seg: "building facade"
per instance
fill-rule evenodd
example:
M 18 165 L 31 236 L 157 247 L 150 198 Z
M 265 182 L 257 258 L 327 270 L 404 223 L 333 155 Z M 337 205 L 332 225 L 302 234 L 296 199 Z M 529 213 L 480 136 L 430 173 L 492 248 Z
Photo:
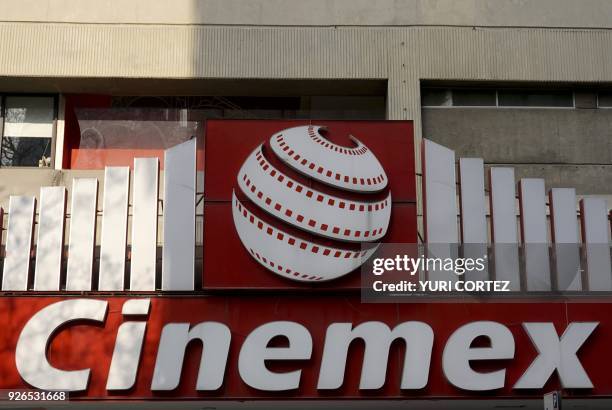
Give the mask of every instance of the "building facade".
M 4 209 L 0 242 L 5 261 L 9 239 L 11 196 L 33 197 L 41 205 L 40 187 L 65 187 L 66 225 L 61 228 L 60 281 L 43 302 L 36 301 L 34 245 L 30 272 L 21 296 L 3 286 L 4 299 L 24 297 L 41 309 L 48 303 L 62 301 L 65 290 L 109 298 L 109 306 L 129 313 L 126 290 L 136 291 L 138 297 L 160 296 L 151 306 L 171 310 L 180 303 L 161 298 L 164 290 L 188 292 L 186 304 L 192 309 L 211 309 L 210 318 L 232 323 L 232 331 L 251 332 L 250 326 L 220 313 L 223 305 L 234 304 L 244 316 L 264 299 L 241 301 L 250 292 L 280 292 L 294 288 L 263 277 L 240 286 L 248 267 L 237 257 L 234 271 L 208 261 L 225 251 L 218 243 L 206 246 L 208 228 L 219 234 L 229 214 L 215 214 L 207 226 L 207 204 L 230 202 L 235 175 L 220 180 L 216 173 L 239 171 L 248 144 L 232 137 L 258 129 L 267 137 L 282 129 L 321 121 L 332 130 L 358 130 L 362 120 L 366 146 L 374 147 L 395 183 L 393 216 L 391 238 L 403 243 L 435 242 L 427 218 L 427 197 L 454 203 L 452 207 L 428 211 L 452 215 L 441 242 L 466 243 L 461 196 L 459 159 L 482 158 L 483 171 L 514 168 L 513 178 L 543 178 L 545 189 L 575 188 L 576 243 L 587 242 L 587 220 L 576 199 L 604 199 L 606 219 L 612 202 L 612 3 L 605 0 L 486 1 L 482 0 L 310 0 L 298 2 L 275 0 L 86 1 L 64 0 L 0 2 L 0 208 Z M 194 138 L 194 214 L 195 246 L 193 284 L 189 289 L 165 288 L 163 275 L 167 234 L 164 192 L 172 192 L 175 175 L 168 177 L 168 151 Z M 127 172 L 126 216 L 123 268 L 128 279 L 136 231 L 153 238 L 153 282 L 145 290 L 123 284 L 114 290 L 101 286 L 106 186 L 109 176 L 107 167 L 132 167 Z M 70 287 L 69 248 L 74 198 L 88 190 L 76 192 L 72 181 L 96 179 L 92 237 L 94 288 Z M 438 408 L 432 399 L 459 397 L 467 408 L 513 405 L 540 406 L 531 395 L 514 394 L 506 384 L 499 395 L 460 394 L 447 388 L 439 370 L 431 370 L 436 378 L 430 391 L 412 396 L 420 405 Z M 158 158 L 155 185 L 153 216 L 157 229 L 149 230 L 151 219 L 138 221 L 136 168 L 141 158 Z M 311 374 L 297 396 L 278 395 L 279 403 L 295 406 L 298 399 L 315 399 L 320 406 L 358 405 L 356 399 L 375 398 L 355 389 L 327 397 L 316 390 L 317 382 Z M 426 163 L 426 141 L 449 149 L 434 157 L 450 167 L 439 175 L 453 190 L 426 194 Z M 482 202 L 484 242 L 505 242 L 494 235 L 493 179 L 487 175 Z M 241 378 L 234 371 L 223 385 L 228 399 L 268 400 L 276 397 L 237 387 Z M 577 394 L 575 405 L 606 406 L 612 393 L 607 386 L 595 386 L 594 394 Z M 516 317 L 504 312 L 506 305 L 492 308 L 503 323 L 526 321 L 536 305 L 531 302 L 517 309 Z M 352 315 L 343 310 L 333 320 L 394 320 L 393 306 L 374 314 Z M 510 194 L 513 236 L 524 234 L 522 201 Z M 607 333 L 606 317 L 578 303 L 575 313 L 576 321 L 600 321 Z M 544 242 L 555 241 L 555 228 L 550 221 L 553 210 L 552 198 L 544 204 Z M 388 407 L 402 406 L 409 397 L 387 386 L 380 395 Z M 562 321 L 559 315 L 565 304 L 555 300 L 534 321 Z M 432 320 L 447 330 L 464 324 L 456 317 L 447 324 L 441 319 L 454 313 L 438 305 Z M 220 399 L 220 395 L 197 395 L 183 385 L 169 400 Z M 332 287 L 331 299 L 355 291 L 357 277 Z M 94 381 L 90 398 L 113 400 L 104 387 L 111 378 Z M 287 301 L 288 315 L 309 322 L 299 302 Z M 33 205 L 32 243 L 36 246 L 42 208 Z M 375 140 L 376 132 L 389 131 L 393 153 Z M 224 146 L 239 147 L 235 164 L 225 158 Z M 139 384 L 132 397 L 160 398 Z M 331 301 L 315 291 L 322 302 L 316 313 L 324 316 Z M 275 125 L 243 125 L 242 120 L 275 120 Z M 485 321 L 487 308 L 474 308 L 474 321 Z M 318 325 L 312 331 L 315 341 L 323 343 L 324 333 Z M 266 307 L 253 309 L 272 321 L 274 314 Z M 527 327 L 516 340 L 527 342 L 532 335 Z M 589 349 L 587 363 L 594 363 L 598 347 Z M 192 362 L 187 371 L 195 381 L 198 367 Z M 157 365 L 150 360 L 147 364 L 152 379 Z M 395 133 L 411 137 L 398 145 Z M 517 367 L 509 372 L 516 380 L 522 374 Z M 199 320 L 198 315 L 183 314 L 185 320 Z M 160 325 L 165 317 L 156 316 L 151 322 Z M 606 380 L 599 368 L 594 379 Z M 227 275 L 200 275 L 203 270 Z M 230 294 L 215 300 L 215 291 Z M 521 367 L 530 363 L 524 356 L 518 362 Z M 397 371 L 388 378 L 399 383 Z M 433 364 L 445 367 L 442 357 Z M 349 380 L 360 384 L 354 373 Z M 609 238 L 609 219 L 604 233 Z M 601 312 L 610 311 L 606 301 Z

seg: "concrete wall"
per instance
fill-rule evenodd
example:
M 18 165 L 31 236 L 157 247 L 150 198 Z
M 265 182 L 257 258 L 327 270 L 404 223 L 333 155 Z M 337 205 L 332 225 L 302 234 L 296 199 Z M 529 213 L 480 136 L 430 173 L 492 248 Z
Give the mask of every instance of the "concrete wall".
M 1 17 L 2 21 L 129 24 L 216 25 L 345 26 L 392 26 L 427 25 L 542 27 L 559 27 L 590 28 L 611 27 L 612 4 L 607 0 L 497 0 L 493 2 L 489 0 L 304 0 L 298 1 L 276 0 L 91 0 L 0 0 Z
M 319 27 L 201 26 L 118 24 L 0 23 L 0 75 L 15 85 L 22 81 L 31 84 L 31 78 L 48 78 L 59 91 L 63 91 L 62 84 L 69 80 L 97 83 L 100 89 L 121 94 L 123 90 L 116 79 L 288 79 L 374 79 L 387 81 L 387 115 L 389 119 L 411 119 L 415 121 L 416 135 L 420 137 L 420 81 L 425 80 L 514 81 L 531 82 L 612 82 L 612 30 L 594 30 L 525 28 L 433 27 Z M 104 88 L 109 83 L 104 79 L 115 79 L 115 88 Z M 154 87 L 146 90 L 148 94 L 156 92 Z
M 482 157 L 488 165 L 504 164 L 515 167 L 517 177 L 545 177 L 548 187 L 576 187 L 578 194 L 612 194 L 612 110 L 604 109 L 542 109 L 464 108 L 455 107 L 451 108 L 423 108 L 423 136 L 455 150 L 458 156 L 469 157 Z

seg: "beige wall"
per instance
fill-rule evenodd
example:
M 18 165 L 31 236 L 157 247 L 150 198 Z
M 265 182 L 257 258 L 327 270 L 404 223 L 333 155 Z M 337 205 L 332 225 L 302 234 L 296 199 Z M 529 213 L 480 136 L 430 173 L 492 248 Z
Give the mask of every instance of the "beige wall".
M 612 82 L 612 12 L 612 2 L 605 0 L 524 0 L 319 0 L 297 1 L 265 0 L 107 0 L 23 0 L 19 2 L 0 0 L 0 77 L 17 79 L 42 77 L 62 79 L 53 85 L 60 92 L 66 79 L 134 78 L 157 79 L 268 79 L 272 78 L 293 79 L 388 79 L 388 118 L 393 119 L 414 119 L 420 136 L 420 110 L 419 81 L 425 79 L 584 82 Z M 111 91 L 121 93 L 120 87 Z
M 101 23 L 121 24 L 224 25 L 325 26 L 399 26 L 422 25 L 540 27 L 607 28 L 612 24 L 612 3 L 608 0 L 371 0 L 105 0 L 0 0 L 0 20 L 26 22 Z
M 612 30 L 483 28 L 459 27 L 403 27 L 399 28 L 349 27 L 281 27 L 129 25 L 33 23 L 0 23 L 0 75 L 16 79 L 26 77 L 89 78 L 123 78 L 182 79 L 186 78 L 317 79 L 351 78 L 356 79 L 388 79 L 388 118 L 393 119 L 414 119 L 420 134 L 420 111 L 419 80 L 426 79 L 511 81 L 612 82 Z

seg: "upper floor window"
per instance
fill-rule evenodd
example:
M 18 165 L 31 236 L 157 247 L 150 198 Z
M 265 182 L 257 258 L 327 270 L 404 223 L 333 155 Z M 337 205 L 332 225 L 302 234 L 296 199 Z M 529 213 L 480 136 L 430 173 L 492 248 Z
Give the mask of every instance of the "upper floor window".
M 600 92 L 598 95 L 598 107 L 603 108 L 612 108 L 612 91 L 606 91 L 604 92 Z
M 452 96 L 453 106 L 474 107 L 487 107 L 496 105 L 496 90 L 468 90 L 458 89 L 456 90 L 452 90 Z
M 569 108 L 574 107 L 574 98 L 572 92 L 556 91 L 540 91 L 500 90 L 498 93 L 498 105 L 506 107 L 567 107 Z
M 447 89 L 431 88 L 427 88 L 421 90 L 421 105 L 425 107 L 438 106 L 453 106 L 452 95 L 452 91 Z
M 542 90 L 500 89 L 490 89 L 484 88 L 480 89 L 460 88 L 423 88 L 421 102 L 423 107 L 492 107 L 515 108 L 527 107 L 538 108 L 574 108 L 574 96 L 572 91 Z
M 0 150 L 0 166 L 5 167 L 15 166 L 20 167 L 51 167 L 52 144 L 55 132 L 56 106 L 56 98 L 51 96 L 5 95 L 0 97 L 0 135 L 1 139 Z

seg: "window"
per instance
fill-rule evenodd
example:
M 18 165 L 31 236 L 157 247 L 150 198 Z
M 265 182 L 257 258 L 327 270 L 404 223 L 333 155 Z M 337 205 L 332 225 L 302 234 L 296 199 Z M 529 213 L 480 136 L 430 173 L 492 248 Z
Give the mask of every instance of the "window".
M 385 119 L 386 107 L 386 97 L 382 95 L 345 95 L 340 93 L 336 95 L 316 94 L 311 95 L 275 96 L 118 96 L 112 97 L 112 108 L 117 109 L 185 109 L 189 112 L 188 116 L 192 118 L 196 116 L 200 119 L 210 118 L 293 119 Z
M 496 92 L 493 90 L 452 90 L 452 96 L 453 106 L 496 106 Z
M 421 95 L 421 102 L 422 106 L 451 106 L 452 102 L 451 91 L 444 89 L 423 89 Z
M 458 88 L 454 89 L 436 88 L 422 88 L 422 94 L 421 103 L 423 107 L 507 107 L 511 108 L 524 107 L 559 108 L 574 108 L 574 91 L 541 90 L 495 89 L 484 88 L 480 89 Z M 612 105 L 612 93 L 608 97 L 607 104 Z
M 573 92 L 530 91 L 507 90 L 500 90 L 498 93 L 499 106 L 518 107 L 574 107 Z
M 608 91 L 606 92 L 600 92 L 598 95 L 598 107 L 603 108 L 612 108 L 612 91 Z
M 0 149 L 0 166 L 7 167 L 15 166 L 30 167 L 49 167 L 51 163 L 51 152 L 54 133 L 56 104 L 54 96 L 25 96 L 7 95 L 2 98 L 1 110 L 3 122 Z

